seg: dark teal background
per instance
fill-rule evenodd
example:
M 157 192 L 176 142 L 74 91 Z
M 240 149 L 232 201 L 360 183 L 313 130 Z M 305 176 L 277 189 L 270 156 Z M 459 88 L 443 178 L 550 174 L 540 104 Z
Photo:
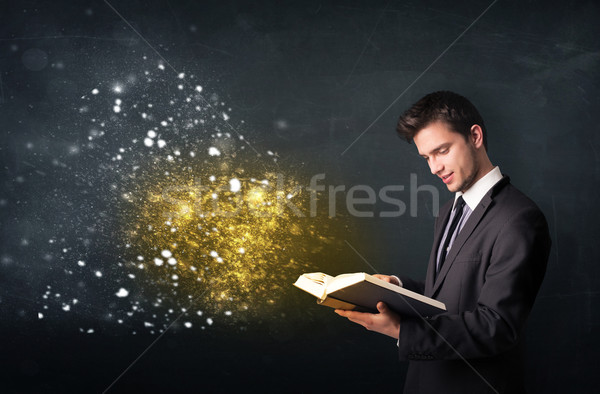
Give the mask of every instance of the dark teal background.
M 411 146 L 398 139 L 393 128 L 400 113 L 426 93 L 444 89 L 457 91 L 473 101 L 485 119 L 489 134 L 489 155 L 514 184 L 539 204 L 549 222 L 553 243 L 547 274 L 526 330 L 528 385 L 531 393 L 591 392 L 596 385 L 593 377 L 599 344 L 599 240 L 600 113 L 600 6 L 595 1 L 498 1 L 452 46 L 492 1 L 262 1 L 258 2 L 157 0 L 109 2 L 147 41 L 142 40 L 104 1 L 4 1 L 0 6 L 0 203 L 0 392 L 103 392 L 158 337 L 143 331 L 135 336 L 103 319 L 100 307 L 106 293 L 101 287 L 86 295 L 89 305 L 82 313 L 56 314 L 41 320 L 36 318 L 47 281 L 52 279 L 56 289 L 73 285 L 63 279 L 63 262 L 47 243 L 53 237 L 78 249 L 78 232 L 102 219 L 99 214 L 110 208 L 97 188 L 85 193 L 69 174 L 82 173 L 87 183 L 108 185 L 112 180 L 95 165 L 105 159 L 102 150 L 94 157 L 69 156 L 69 145 L 85 143 L 87 132 L 77 111 L 81 96 L 92 88 L 140 71 L 141 56 L 160 61 L 150 44 L 175 68 L 197 77 L 207 95 L 216 94 L 232 109 L 232 121 L 244 120 L 244 135 L 254 146 L 278 152 L 282 168 L 299 168 L 306 174 L 326 173 L 325 185 L 370 185 L 375 191 L 386 185 L 406 185 L 402 199 L 408 204 L 410 176 L 416 173 L 419 183 L 437 187 L 442 203 L 451 197 Z M 400 391 L 406 366 L 397 361 L 394 342 L 344 321 L 298 292 L 289 292 L 300 307 L 247 322 L 245 331 L 233 324 L 188 331 L 178 324 L 163 336 L 110 388 L 109 392 L 349 392 Z M 350 243 L 381 273 L 405 272 L 423 278 L 432 236 L 434 204 L 429 193 L 418 193 L 417 216 L 358 218 L 346 217 L 347 235 L 322 253 L 321 270 L 333 273 L 371 270 L 343 241 Z M 88 261 L 105 262 L 118 260 L 120 253 L 105 246 L 78 250 Z M 113 230 L 108 224 L 97 229 L 97 239 L 110 238 Z M 94 336 L 79 333 L 79 327 L 97 326 Z M 104 151 L 112 154 L 119 145 L 108 141 Z M 169 94 L 148 86 L 148 95 Z M 391 207 L 378 201 L 375 213 Z M 368 131 L 348 149 L 351 143 L 368 127 Z

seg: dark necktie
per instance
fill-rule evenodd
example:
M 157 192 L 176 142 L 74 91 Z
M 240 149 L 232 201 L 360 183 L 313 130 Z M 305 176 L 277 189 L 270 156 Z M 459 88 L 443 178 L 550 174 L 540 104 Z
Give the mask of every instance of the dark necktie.
M 445 260 L 447 252 L 448 247 L 456 229 L 459 222 L 462 216 L 463 209 L 465 202 L 461 195 L 457 200 L 454 208 L 455 212 L 453 219 L 451 223 L 441 251 L 437 272 L 439 272 Z

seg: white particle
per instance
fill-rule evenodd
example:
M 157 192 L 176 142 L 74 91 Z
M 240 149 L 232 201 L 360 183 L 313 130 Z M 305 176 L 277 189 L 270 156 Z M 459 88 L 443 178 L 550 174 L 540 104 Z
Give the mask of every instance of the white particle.
M 160 70 L 164 70 L 165 68 L 165 66 L 161 63 L 159 63 L 158 67 Z
M 85 266 L 85 262 L 81 260 L 80 259 L 77 263 L 78 265 L 82 267 Z
M 152 130 L 150 130 L 147 132 L 147 136 L 151 138 L 155 138 L 157 135 L 156 131 Z
M 94 329 L 91 328 L 87 330 L 87 333 L 90 334 L 94 333 Z
M 168 264 L 172 266 L 175 266 L 177 264 L 177 260 L 175 258 L 171 257 L 168 260 Z
M 208 152 L 210 156 L 220 156 L 221 154 L 221 153 L 218 149 L 214 147 L 210 147 Z
M 161 255 L 166 258 L 168 258 L 172 256 L 172 252 L 168 250 L 162 250 Z
M 193 157 L 191 158 L 195 157 L 195 151 L 194 153 L 193 151 L 189 153 L 190 157 Z
M 66 304 L 65 303 L 62 307 L 63 310 L 66 311 L 70 311 L 70 305 Z
M 115 85 L 113 89 L 113 91 L 117 93 L 121 93 L 122 91 L 122 86 L 120 85 Z
M 129 293 L 126 289 L 122 288 L 121 287 L 117 293 L 115 293 L 116 296 L 121 298 L 126 297 L 127 297 Z
M 145 138 L 144 141 L 144 145 L 148 147 L 151 147 L 154 143 L 154 141 L 150 138 Z
M 230 119 L 230 118 L 226 113 L 222 113 L 223 119 L 226 121 Z
M 95 95 L 97 95 L 99 92 L 99 90 L 95 88 L 95 89 L 92 90 L 92 94 Z
M 203 312 L 199 310 L 199 311 L 196 312 L 198 316 L 202 316 L 203 314 Z
M 116 113 L 120 113 L 121 111 L 121 107 L 117 105 L 113 106 L 113 111 Z
M 38 313 L 38 319 L 43 319 L 44 315 L 42 313 Z
M 201 87 L 203 86 L 197 85 L 195 89 L 197 92 L 202 92 L 203 88 Z
M 174 274 L 171 276 L 172 281 L 173 280 L 177 280 L 179 279 L 178 275 Z
M 122 101 L 121 99 L 116 99 L 115 102 L 115 104 L 119 106 L 121 105 Z
M 213 319 L 211 318 L 207 318 L 206 321 L 208 325 L 212 325 L 213 323 Z
M 185 76 L 185 74 L 183 73 L 179 73 L 178 76 L 179 79 L 183 79 Z
M 268 150 L 267 153 L 268 155 L 273 156 L 274 154 L 272 151 Z
M 166 141 L 161 139 L 160 138 L 157 142 L 158 147 L 161 148 L 165 147 L 166 145 Z
M 100 271 L 96 271 L 95 274 L 96 276 L 100 278 L 101 276 L 102 278 L 102 273 Z
M 214 257 L 218 257 L 218 253 L 215 251 L 211 251 L 210 254 L 210 256 Z
M 184 86 L 181 84 L 179 84 L 178 87 L 179 90 L 183 90 Z
M 216 178 L 214 175 L 211 175 L 209 178 L 210 181 L 213 182 L 217 179 Z
M 190 328 L 192 327 L 192 323 L 190 322 L 185 322 L 184 324 L 186 328 Z
M 149 322 L 144 322 L 144 326 L 147 327 L 154 327 L 154 324 Z
M 138 261 L 143 261 L 144 259 L 144 257 L 140 255 L 138 255 L 137 258 Z
M 244 248 L 240 248 L 238 249 L 239 253 L 244 254 L 245 253 L 245 249 Z
M 136 278 L 135 277 L 135 275 L 133 274 L 128 274 L 128 277 L 132 279 Z
M 241 187 L 241 183 L 238 179 L 234 178 L 229 181 L 230 185 L 230 191 L 232 192 L 236 192 L 240 191 Z
M 217 257 L 216 260 L 218 263 L 222 263 L 223 261 L 224 260 L 220 257 Z
M 232 314 L 232 312 L 230 311 L 226 311 L 223 313 L 227 316 L 231 316 Z
M 162 266 L 164 262 L 162 259 L 158 258 L 154 258 L 154 261 L 155 265 L 160 266 Z

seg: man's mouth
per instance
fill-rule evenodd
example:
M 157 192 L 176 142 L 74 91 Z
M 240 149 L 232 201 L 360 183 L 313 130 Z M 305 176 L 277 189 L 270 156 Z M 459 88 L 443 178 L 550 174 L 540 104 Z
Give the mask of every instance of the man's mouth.
M 452 173 L 442 176 L 441 177 L 443 181 L 445 184 L 449 183 L 452 179 L 453 177 L 453 173 Z

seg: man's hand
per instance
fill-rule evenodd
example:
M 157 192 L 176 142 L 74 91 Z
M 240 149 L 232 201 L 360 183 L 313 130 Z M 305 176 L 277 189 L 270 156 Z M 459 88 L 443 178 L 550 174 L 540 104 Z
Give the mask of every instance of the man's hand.
M 390 310 L 386 304 L 382 302 L 378 302 L 377 307 L 379 313 L 375 314 L 337 309 L 334 311 L 339 315 L 347 318 L 351 321 L 361 325 L 368 330 L 377 332 L 397 339 L 399 338 L 400 322 L 400 316 L 394 312 Z
M 377 278 L 387 282 L 395 285 L 400 286 L 400 285 L 399 281 L 397 277 L 393 276 L 378 274 L 374 274 L 373 276 Z

